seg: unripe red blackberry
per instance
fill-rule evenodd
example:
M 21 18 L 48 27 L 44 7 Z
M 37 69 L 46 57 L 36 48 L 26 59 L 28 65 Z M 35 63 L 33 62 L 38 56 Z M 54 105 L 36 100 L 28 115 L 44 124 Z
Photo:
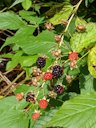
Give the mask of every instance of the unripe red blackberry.
M 38 57 L 37 61 L 36 62 L 37 67 L 39 68 L 43 68 L 44 67 L 46 63 L 46 59 L 42 57 Z
M 54 89 L 53 89 L 55 93 L 60 94 L 62 94 L 64 90 L 64 87 L 60 85 L 58 85 L 54 86 Z
M 74 51 L 72 52 L 70 52 L 68 57 L 70 61 L 73 61 L 78 59 L 78 53 Z
M 44 78 L 42 79 L 47 80 L 52 80 L 53 76 L 51 72 L 47 72 L 44 74 Z
M 29 92 L 26 97 L 26 101 L 29 102 L 35 103 L 35 95 L 31 92 Z
M 48 101 L 45 99 L 41 99 L 38 104 L 41 109 L 46 109 L 48 105 Z
M 23 99 L 24 95 L 23 93 L 20 93 L 16 94 L 16 98 L 19 102 L 20 101 Z
M 56 64 L 53 68 L 52 72 L 53 78 L 57 78 L 61 77 L 61 76 L 63 73 L 63 68 L 61 66 L 57 65 Z
M 36 113 L 35 111 L 32 115 L 32 120 L 36 121 L 40 116 L 40 112 L 38 110 Z

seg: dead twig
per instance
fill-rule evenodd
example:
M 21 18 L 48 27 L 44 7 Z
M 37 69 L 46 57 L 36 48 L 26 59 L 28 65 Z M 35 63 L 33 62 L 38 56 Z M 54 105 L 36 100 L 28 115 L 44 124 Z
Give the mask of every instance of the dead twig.
M 0 94 L 1 94 L 8 90 L 11 86 L 15 84 L 15 83 L 25 72 L 26 71 L 22 71 L 10 84 L 7 85 L 9 86 L 7 86 L 2 90 L 1 90 Z

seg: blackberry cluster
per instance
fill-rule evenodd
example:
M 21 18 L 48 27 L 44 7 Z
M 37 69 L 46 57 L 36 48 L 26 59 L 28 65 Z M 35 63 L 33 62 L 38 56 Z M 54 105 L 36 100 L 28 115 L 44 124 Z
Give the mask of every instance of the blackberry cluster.
M 35 100 L 35 95 L 31 92 L 29 92 L 26 97 L 26 101 L 29 102 L 33 102 L 34 104 Z
M 55 87 L 54 85 L 54 92 L 58 94 L 62 94 L 64 90 L 64 87 L 60 85 L 56 85 Z
M 36 62 L 37 67 L 39 68 L 43 68 L 44 67 L 46 63 L 46 59 L 42 57 L 39 57 Z
M 61 76 L 63 72 L 62 66 L 61 68 L 59 65 L 55 65 L 53 68 L 52 74 L 53 76 L 53 78 L 57 78 L 61 77 Z

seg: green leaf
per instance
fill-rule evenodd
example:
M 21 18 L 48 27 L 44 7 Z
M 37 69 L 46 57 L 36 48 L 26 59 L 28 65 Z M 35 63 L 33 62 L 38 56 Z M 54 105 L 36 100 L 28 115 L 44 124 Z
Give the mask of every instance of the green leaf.
M 64 6 L 61 10 L 61 11 L 55 14 L 49 21 L 54 25 L 61 24 L 62 23 L 62 19 L 67 20 L 68 20 L 69 17 L 73 9 L 73 6 L 69 4 L 68 4 L 64 5 Z
M 23 68 L 26 72 L 26 78 L 29 78 L 32 73 L 32 68 L 28 67 L 23 67 Z
M 22 2 L 22 5 L 25 10 L 27 10 L 31 7 L 32 3 L 32 1 L 30 0 L 24 0 L 24 2 Z
M 95 128 L 96 126 L 96 122 L 95 124 L 96 120 L 95 116 L 96 114 L 96 93 L 89 93 L 91 94 L 81 95 L 76 97 L 70 100 L 65 102 L 63 105 L 50 121 L 48 123 L 46 126 L 47 127 L 54 127 L 58 126 L 59 128 L 59 126 L 65 128 L 93 128 L 91 127 Z
M 27 85 L 23 84 L 21 85 L 19 85 L 16 89 L 15 91 L 14 89 L 15 94 L 23 92 L 23 93 L 27 93 L 26 92 L 29 88 Z
M 95 43 L 96 45 L 96 35 L 95 37 L 96 33 L 96 24 L 94 23 L 90 23 L 86 25 L 86 31 L 82 33 L 78 32 L 75 33 L 72 37 L 70 41 L 71 45 L 73 51 L 75 51 L 79 53 L 81 52 L 86 48 L 92 47 Z
M 55 44 L 54 37 L 54 33 L 47 30 L 44 31 L 37 36 L 35 37 L 36 36 L 32 36 L 32 32 L 28 30 L 27 32 L 26 29 L 24 31 L 23 29 L 20 33 L 20 31 L 17 33 L 16 34 L 14 37 L 10 38 L 7 39 L 5 43 L 2 47 L 1 49 L 5 46 L 13 43 L 17 44 L 20 48 L 22 48 L 23 51 L 27 54 L 31 55 L 41 53 L 45 54 L 49 53 L 51 48 L 53 48 L 53 47 Z
M 52 65 L 53 61 L 51 58 L 51 57 L 47 59 L 46 60 L 46 64 L 44 68 L 42 70 L 46 72 L 47 69 Z
M 24 19 L 27 21 L 30 21 L 30 23 L 37 26 L 38 25 L 44 22 L 44 17 L 37 17 L 35 12 L 22 10 L 22 11 L 19 12 L 19 15 Z
M 10 96 L 12 97 L 7 97 L 2 99 L 1 101 L 0 99 L 0 114 L 4 112 L 5 112 L 5 110 L 11 109 L 15 107 L 17 104 L 18 103 L 15 97 L 16 96 Z
M 0 55 L 0 59 L 1 57 L 4 58 L 12 58 L 13 56 L 13 54 L 9 53 L 5 54 Z
M 79 84 L 81 92 L 82 93 L 94 92 L 96 89 L 95 85 L 96 79 L 94 79 L 92 75 L 89 73 L 88 68 L 89 67 L 86 66 L 82 67 L 80 76 L 79 77 Z
M 10 61 L 7 63 L 6 70 L 10 70 L 16 67 L 19 62 L 21 57 L 23 53 L 23 51 L 19 51 L 12 57 L 12 61 Z
M 16 90 L 14 90 L 15 94 L 20 93 L 24 92 L 22 93 L 27 94 L 29 92 L 33 92 L 37 94 L 38 90 L 39 92 L 40 87 L 32 86 L 29 87 L 28 85 L 24 84 L 21 85 L 16 88 Z
M 96 46 L 94 46 L 91 50 L 88 56 L 88 69 L 91 75 L 95 78 L 96 78 Z
M 4 13 L 0 13 L 0 29 L 8 29 L 15 30 L 25 26 L 26 24 L 26 22 L 25 22 L 16 14 L 12 12 L 2 12 Z
M 36 61 L 37 59 L 37 55 L 33 56 L 24 56 L 20 57 L 19 63 L 20 63 L 22 67 L 29 67 L 33 65 Z
M 10 109 L 10 110 L 7 109 L 4 113 L 0 114 L 0 127 L 3 128 L 28 128 L 29 121 L 28 120 L 27 114 L 22 111 L 18 110 L 14 110 Z
M 83 19 L 81 19 L 78 17 L 77 16 L 75 23 L 76 27 L 78 25 L 84 25 L 85 26 L 87 22 Z
M 70 70 L 69 69 L 68 74 L 72 76 L 75 76 L 79 74 L 80 72 L 79 68 L 74 68 L 76 69 Z
M 15 44 L 18 40 L 22 40 L 21 41 L 23 40 L 19 38 L 23 38 L 26 37 L 27 38 L 32 35 L 35 29 L 35 27 L 30 25 L 31 26 L 24 26 L 24 27 L 19 29 L 13 37 L 11 37 L 7 38 L 5 42 L 1 48 L 0 50 L 1 50 L 6 46 L 11 44 Z M 27 44 L 27 39 L 25 40 L 26 42 Z M 15 45 L 18 46 L 19 48 L 19 45 Z

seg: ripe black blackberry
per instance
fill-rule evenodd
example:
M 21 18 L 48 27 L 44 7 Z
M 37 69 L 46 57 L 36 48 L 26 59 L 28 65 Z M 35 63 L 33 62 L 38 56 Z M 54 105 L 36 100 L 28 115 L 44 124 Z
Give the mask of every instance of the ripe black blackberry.
M 42 57 L 38 57 L 37 61 L 36 62 L 37 67 L 39 68 L 43 68 L 44 67 L 46 63 L 46 59 Z
M 57 65 L 56 64 L 53 68 L 52 72 L 53 78 L 57 78 L 61 77 L 61 76 L 63 72 L 63 68 L 61 66 Z
M 26 100 L 27 102 L 31 102 L 35 103 L 35 96 L 32 92 L 28 92 L 27 97 L 26 95 Z
M 54 86 L 54 89 L 53 89 L 55 93 L 60 94 L 62 94 L 64 90 L 64 87 L 60 85 L 58 85 Z

